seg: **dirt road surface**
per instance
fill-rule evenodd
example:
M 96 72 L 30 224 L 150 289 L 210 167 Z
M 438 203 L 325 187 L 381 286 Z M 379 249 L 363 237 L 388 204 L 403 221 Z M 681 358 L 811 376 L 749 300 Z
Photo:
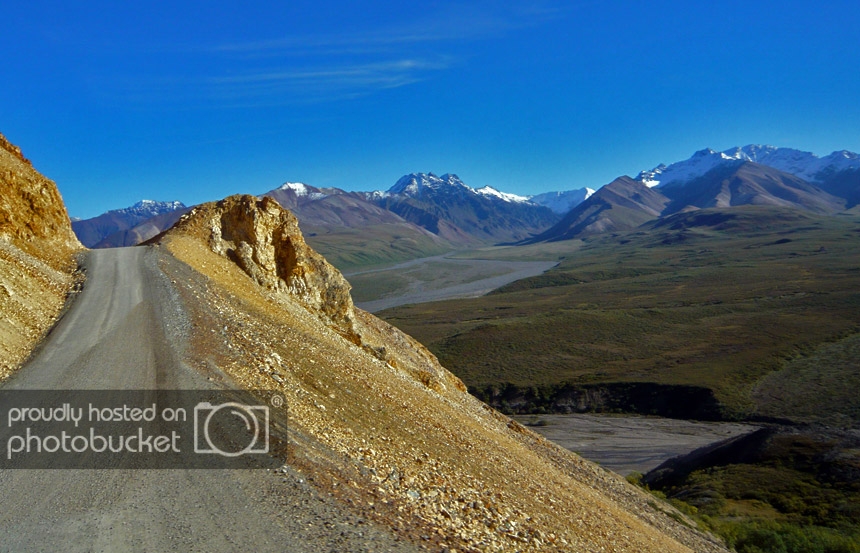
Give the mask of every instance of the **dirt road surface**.
M 314 552 L 321 551 L 416 551 L 416 547 L 350 513 L 311 486 L 305 476 L 288 467 L 280 470 L 133 470 L 129 469 L 51 470 L 0 469 L 0 551 L 18 552 L 37 551 L 208 551 Z M 208 389 L 213 384 L 182 363 L 187 322 L 180 300 L 159 268 L 159 251 L 141 247 L 90 251 L 85 262 L 87 281 L 82 292 L 30 362 L 2 386 L 6 389 L 95 389 L 106 390 L 151 389 Z

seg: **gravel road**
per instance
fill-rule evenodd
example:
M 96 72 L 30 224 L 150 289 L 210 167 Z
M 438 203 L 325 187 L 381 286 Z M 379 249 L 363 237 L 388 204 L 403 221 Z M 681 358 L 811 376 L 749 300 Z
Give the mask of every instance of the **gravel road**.
M 128 469 L 48 470 L 0 469 L 0 551 L 183 551 L 291 551 L 415 551 L 419 548 L 352 514 L 307 482 L 310 478 L 289 467 L 278 470 L 132 470 Z M 187 323 L 181 303 L 170 282 L 158 268 L 161 254 L 157 249 L 139 247 L 88 251 L 84 265 L 88 276 L 83 290 L 31 361 L 3 385 L 3 389 L 101 389 L 209 389 L 213 384 L 182 363 Z

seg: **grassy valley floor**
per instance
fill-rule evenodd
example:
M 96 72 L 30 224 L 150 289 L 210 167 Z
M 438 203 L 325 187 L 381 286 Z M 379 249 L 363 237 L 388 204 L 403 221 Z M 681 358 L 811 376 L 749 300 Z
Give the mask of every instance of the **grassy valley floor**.
M 477 396 L 505 412 L 542 416 L 546 413 L 618 412 L 713 420 L 756 421 L 765 427 L 746 441 L 724 443 L 706 455 L 700 451 L 670 467 L 631 478 L 720 535 L 739 552 L 860 552 L 860 397 L 855 393 L 860 377 L 860 219 L 855 215 L 819 217 L 780 208 L 747 207 L 686 213 L 645 225 L 632 232 L 527 247 L 487 250 L 477 256 L 530 259 L 543 255 L 562 259 L 557 269 L 509 284 L 481 298 L 397 307 L 378 314 L 426 344 Z
M 559 266 L 542 275 L 514 282 L 482 298 L 397 307 L 379 315 L 422 341 L 481 398 L 508 412 L 625 411 L 665 415 L 662 405 L 677 403 L 676 393 L 708 408 L 706 418 L 737 419 L 760 416 L 842 423 L 860 406 L 860 397 L 846 397 L 840 382 L 857 378 L 860 368 L 850 353 L 860 332 L 860 218 L 818 218 L 780 209 L 748 208 L 708 226 L 685 226 L 683 217 L 670 226 L 570 243 L 566 256 L 557 242 L 555 255 L 564 257 Z M 799 418 L 785 389 L 808 389 L 813 380 L 817 391 L 803 401 L 804 415 Z M 834 367 L 839 365 L 838 378 L 821 376 L 809 366 Z M 839 409 L 834 411 L 829 390 L 840 395 Z

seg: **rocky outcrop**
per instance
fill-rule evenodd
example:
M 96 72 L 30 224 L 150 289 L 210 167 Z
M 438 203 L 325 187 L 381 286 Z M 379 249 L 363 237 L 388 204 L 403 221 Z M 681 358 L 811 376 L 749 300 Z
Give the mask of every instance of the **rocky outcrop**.
M 23 155 L 18 147 L 11 144 L 4 136 L 0 135 L 0 179 L 2 186 L 0 197 L 0 235 L 16 247 L 46 262 L 56 269 L 67 264 L 70 253 L 82 247 L 72 231 L 70 219 L 55 183 L 37 172 Z
M 265 197 L 261 199 L 248 195 L 236 195 L 217 202 L 198 206 L 182 217 L 175 227 L 177 232 L 191 232 L 206 239 L 211 250 L 232 260 L 258 284 L 280 295 L 296 300 L 309 310 L 318 315 L 354 343 L 360 344 L 349 284 L 339 271 L 306 244 L 295 217 L 271 198 Z
M 38 173 L 17 147 L 0 134 L 0 314 L 0 380 L 9 375 L 25 361 L 34 347 L 54 324 L 68 295 L 75 285 L 74 270 L 74 253 L 82 248 L 72 231 L 68 215 L 55 183 Z
M 373 316 L 354 307 L 349 291 L 351 286 L 338 270 L 306 244 L 295 216 L 271 198 L 236 195 L 217 202 L 196 206 L 159 240 L 170 244 L 174 236 L 192 236 L 194 244 L 205 244 L 209 251 L 230 260 L 259 285 L 284 302 L 297 303 L 318 317 L 327 325 L 374 357 L 407 374 L 428 388 L 440 392 L 448 389 L 467 390 L 461 380 L 442 367 L 435 356 L 422 345 L 398 329 Z M 174 245 L 168 248 L 176 255 L 182 248 Z M 191 264 L 201 263 L 195 256 L 188 256 Z

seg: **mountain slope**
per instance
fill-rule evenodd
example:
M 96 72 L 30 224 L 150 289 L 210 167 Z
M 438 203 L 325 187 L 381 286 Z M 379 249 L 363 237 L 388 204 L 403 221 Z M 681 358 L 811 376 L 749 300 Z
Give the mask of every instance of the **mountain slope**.
M 719 169 L 728 170 L 733 167 L 738 167 L 747 162 L 752 162 L 787 173 L 814 185 L 833 196 L 843 200 L 846 207 L 850 208 L 860 203 L 860 154 L 844 150 L 834 152 L 827 156 L 821 158 L 811 153 L 790 148 L 756 145 L 749 145 L 718 152 L 708 148 L 695 153 L 691 158 L 667 166 L 662 164 L 651 170 L 641 172 L 636 179 L 647 185 L 660 187 L 682 185 L 703 177 L 709 172 Z
M 446 174 L 440 177 L 433 174 L 416 173 L 404 176 L 386 192 L 376 192 L 367 194 L 368 199 L 377 205 L 391 211 L 437 235 L 459 245 L 472 244 L 481 244 L 518 241 L 545 230 L 559 219 L 549 208 L 528 202 L 525 198 L 483 189 L 482 193 L 465 185 L 456 175 Z
M 834 196 L 845 199 L 846 208 L 850 209 L 860 204 L 860 168 L 856 169 L 849 169 L 824 176 L 823 180 L 817 184 L 824 190 Z
M 751 162 L 741 162 L 718 166 L 702 176 L 685 183 L 675 182 L 662 186 L 658 189 L 672 200 L 665 212 L 674 213 L 690 206 L 701 208 L 718 208 L 745 205 L 766 205 L 795 208 L 822 214 L 831 214 L 844 209 L 844 201 L 797 177 L 767 166 Z
M 628 177 L 621 177 L 600 189 L 573 209 L 557 225 L 523 243 L 566 240 L 600 233 L 631 229 L 647 221 L 658 217 L 670 201 L 658 191 Z
M 130 228 L 114 232 L 101 240 L 91 247 L 96 248 L 129 247 L 138 245 L 154 237 L 168 229 L 175 224 L 183 214 L 187 212 L 191 208 L 183 207 L 177 209 L 161 213 L 136 224 Z
M 105 240 L 105 247 L 112 247 L 122 245 L 136 245 L 128 242 L 134 236 L 135 232 L 129 233 L 125 236 L 121 234 L 111 238 L 111 235 L 132 229 L 138 225 L 157 216 L 186 208 L 182 203 L 177 201 L 166 202 L 143 200 L 128 208 L 112 210 L 93 218 L 73 222 L 72 227 L 81 242 L 88 247 L 93 247 Z
M 82 247 L 73 233 L 68 215 L 56 185 L 35 170 L 19 149 L 0 135 L 0 312 L 4 315 L 0 319 L 0 379 L 4 378 L 25 359 L 36 344 L 53 324 L 75 283 L 73 275 L 76 267 L 73 257 Z
M 549 192 L 536 195 L 529 198 L 530 202 L 550 208 L 555 213 L 563 215 L 587 199 L 595 193 L 595 189 L 587 188 L 578 189 L 560 192 Z
M 295 214 L 309 243 L 340 269 L 400 261 L 444 253 L 453 249 L 452 245 L 442 238 L 369 201 L 361 193 L 350 193 L 334 188 L 321 189 L 301 183 L 287 183 L 262 195 L 276 200 L 282 206 Z
M 342 276 L 303 243 L 295 218 L 271 199 L 243 196 L 196 207 L 162 238 L 162 245 L 198 275 L 171 275 L 193 312 L 191 362 L 251 389 L 279 390 L 289 404 L 291 465 L 301 469 L 317 487 L 357 512 L 408 539 L 423 539 L 431 548 L 490 551 L 725 551 L 720 546 L 652 507 L 654 499 L 619 478 L 550 443 L 480 403 L 419 343 L 378 319 L 351 306 Z

